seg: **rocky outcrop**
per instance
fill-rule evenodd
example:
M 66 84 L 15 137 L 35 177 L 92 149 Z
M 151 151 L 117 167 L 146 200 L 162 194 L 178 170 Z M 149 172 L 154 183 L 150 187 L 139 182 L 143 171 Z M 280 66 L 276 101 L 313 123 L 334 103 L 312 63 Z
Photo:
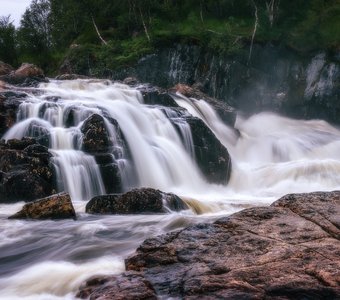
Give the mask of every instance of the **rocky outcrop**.
M 55 171 L 51 161 L 52 156 L 49 152 L 47 147 L 37 144 L 35 140 L 31 138 L 25 138 L 21 140 L 9 140 L 6 142 L 2 140 L 0 143 L 0 202 L 4 203 L 8 202 L 23 201 L 30 201 L 48 196 L 56 192 Z
M 14 71 L 14 68 L 10 65 L 1 61 L 0 62 L 0 76 L 9 74 L 10 72 Z
M 236 114 L 235 109 L 223 102 L 214 98 L 210 97 L 204 93 L 199 89 L 203 87 L 197 84 L 190 86 L 183 84 L 178 84 L 169 90 L 171 92 L 177 92 L 189 98 L 194 98 L 198 100 L 203 100 L 213 107 L 217 114 L 223 122 L 232 127 L 234 126 L 236 119 Z
M 19 106 L 22 102 L 27 96 L 27 94 L 21 92 L 17 92 L 5 90 L 1 91 L 0 92 L 0 139 L 6 131 L 15 124 L 17 111 Z
M 227 183 L 230 177 L 232 165 L 230 156 L 227 149 L 223 146 L 210 129 L 206 125 L 202 120 L 194 117 L 187 117 L 186 120 L 190 126 L 192 135 L 196 163 L 197 163 L 200 169 L 208 181 L 212 183 L 225 184 Z
M 174 99 L 167 93 L 167 91 L 158 87 L 153 86 L 149 84 L 142 84 L 144 85 L 140 85 L 136 86 L 136 90 L 137 88 L 141 93 L 143 97 L 144 103 L 150 105 L 158 105 L 166 107 L 178 107 L 178 106 Z
M 15 214 L 9 217 L 9 219 L 36 219 L 40 220 L 49 219 L 66 219 L 71 218 L 75 219 L 76 217 L 75 211 L 70 198 L 69 194 L 65 193 L 61 193 L 42 199 L 29 203 L 25 204 L 21 210 Z
M 285 196 L 268 207 L 259 207 L 247 209 L 227 217 L 220 219 L 213 224 L 204 224 L 194 225 L 182 230 L 146 240 L 137 250 L 136 254 L 126 260 L 126 271 L 135 271 L 151 285 L 159 297 L 166 298 L 205 299 L 339 299 L 340 291 L 340 280 L 339 276 L 340 264 L 339 258 L 340 248 L 340 225 L 339 221 L 340 209 L 340 191 L 335 192 L 319 192 L 307 194 L 293 194 Z M 122 279 L 114 280 L 109 284 L 117 294 L 125 289 L 116 284 Z M 100 286 L 94 290 L 94 295 L 100 296 Z
M 44 75 L 44 74 L 43 70 L 36 66 L 37 65 L 27 63 L 23 63 L 18 69 L 9 73 L 0 76 L 0 80 L 11 84 L 25 86 L 35 86 L 39 84 L 41 82 L 48 82 L 47 78 Z
M 325 119 L 330 122 L 339 123 L 340 117 L 339 99 L 340 95 L 340 58 L 339 51 L 315 53 L 302 56 L 291 50 L 281 46 L 254 44 L 251 60 L 248 62 L 249 48 L 242 49 L 235 55 L 222 56 L 214 53 L 207 53 L 206 49 L 192 45 L 178 45 L 172 48 L 158 49 L 153 55 L 149 55 L 139 61 L 137 65 L 123 72 L 117 72 L 113 75 L 115 79 L 119 79 L 123 76 L 134 76 L 143 82 L 147 82 L 164 88 L 168 88 L 180 83 L 199 86 L 203 92 L 232 106 L 239 110 L 252 114 L 252 113 L 266 110 L 280 113 L 288 116 L 308 119 L 315 118 Z
M 99 167 L 105 187 L 107 193 L 118 193 L 122 191 L 122 186 L 121 177 L 118 160 L 123 158 L 125 154 L 128 155 L 128 150 L 125 143 L 124 138 L 117 121 L 111 118 L 107 118 L 107 124 L 103 117 L 97 114 L 93 114 L 86 119 L 81 127 L 81 131 L 83 135 L 82 140 L 82 150 L 94 156 Z M 110 136 L 108 126 L 110 126 L 112 131 L 115 133 L 115 137 L 113 141 L 110 140 Z
M 161 191 L 149 188 L 142 188 L 140 189 L 135 189 L 129 192 L 122 194 L 105 195 L 94 197 L 86 206 L 86 212 L 93 214 L 132 214 L 155 213 L 164 213 L 170 210 L 177 211 L 188 209 L 187 205 L 177 196 L 173 194 L 161 192 Z

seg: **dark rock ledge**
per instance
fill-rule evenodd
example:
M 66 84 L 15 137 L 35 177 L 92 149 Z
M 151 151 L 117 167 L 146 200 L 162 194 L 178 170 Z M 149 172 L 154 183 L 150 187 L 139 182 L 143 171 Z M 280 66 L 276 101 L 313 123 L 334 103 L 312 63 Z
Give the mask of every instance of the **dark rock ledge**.
M 165 213 L 169 211 L 177 211 L 184 210 L 189 208 L 179 197 L 174 194 L 164 192 L 150 188 L 138 188 L 140 189 L 135 189 L 123 194 L 112 194 L 96 196 L 89 201 L 86 206 L 86 213 L 95 214 L 132 214 L 155 213 Z
M 204 224 L 194 225 L 182 230 L 146 240 L 137 250 L 135 254 L 126 260 L 126 272 L 118 276 L 92 278 L 83 284 L 78 295 L 83 298 L 96 299 L 156 299 L 157 297 L 183 299 L 340 299 L 340 191 L 334 192 L 318 192 L 307 194 L 291 194 L 283 197 L 268 207 L 251 208 L 221 219 L 212 224 Z

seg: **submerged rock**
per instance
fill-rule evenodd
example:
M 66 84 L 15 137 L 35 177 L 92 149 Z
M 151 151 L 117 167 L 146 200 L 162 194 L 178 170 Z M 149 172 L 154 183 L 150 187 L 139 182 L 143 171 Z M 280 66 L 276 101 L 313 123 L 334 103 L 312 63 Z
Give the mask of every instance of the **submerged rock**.
M 69 194 L 65 193 L 61 193 L 42 199 L 29 203 L 25 204 L 21 210 L 15 214 L 9 217 L 9 219 L 64 219 L 71 218 L 75 219 L 76 217 L 75 211 L 70 198 Z
M 149 188 L 133 189 L 125 194 L 117 194 L 97 196 L 90 200 L 86 206 L 86 212 L 94 214 L 131 214 L 154 213 L 164 213 L 170 210 L 178 211 L 188 208 L 186 204 L 177 196 L 173 194 L 161 192 L 161 191 Z
M 20 201 L 30 201 L 48 196 L 56 192 L 55 171 L 51 159 L 52 156 L 49 152 L 47 147 L 37 144 L 35 140 L 31 138 L 24 138 L 21 140 L 16 140 L 16 139 L 0 142 L 0 171 L 2 175 L 0 179 L 0 203 L 4 203 Z
M 137 250 L 135 254 L 126 260 L 126 268 L 128 272 L 122 274 L 123 277 L 131 271 L 135 271 L 148 281 L 159 296 L 166 298 L 204 299 L 339 299 L 340 291 L 340 281 L 339 277 L 340 229 L 339 217 L 340 213 L 340 191 L 334 192 L 319 192 L 307 194 L 292 194 L 283 197 L 268 207 L 257 207 L 244 210 L 225 218 L 220 219 L 213 224 L 202 224 L 194 225 L 182 230 L 146 240 Z M 124 291 L 125 287 L 117 287 L 119 280 L 109 284 L 116 293 Z M 100 288 L 96 287 L 96 298 L 100 296 Z

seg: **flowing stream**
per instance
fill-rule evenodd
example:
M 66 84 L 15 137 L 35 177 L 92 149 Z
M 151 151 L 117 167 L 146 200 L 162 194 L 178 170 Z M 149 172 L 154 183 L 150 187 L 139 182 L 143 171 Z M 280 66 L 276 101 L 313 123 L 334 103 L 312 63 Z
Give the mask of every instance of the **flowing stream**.
M 76 80 L 63 82 L 53 81 L 29 92 L 26 100 L 19 108 L 17 124 L 6 133 L 4 139 L 46 135 L 58 177 L 58 189 L 70 192 L 79 220 L 39 221 L 7 220 L 8 216 L 19 210 L 24 203 L 0 204 L 0 299 L 73 299 L 80 284 L 87 278 L 96 274 L 116 274 L 124 271 L 124 258 L 133 253 L 140 243 L 148 237 L 179 229 L 196 222 L 212 222 L 222 215 L 228 215 L 246 207 L 267 205 L 287 193 L 340 189 L 340 131 L 322 120 L 294 120 L 267 113 L 261 113 L 246 119 L 238 115 L 234 130 L 224 124 L 210 105 L 203 100 L 187 98 L 181 95 L 173 96 L 178 105 L 186 109 L 184 113 L 201 118 L 228 150 L 232 158 L 232 173 L 229 183 L 225 185 L 208 184 L 196 165 L 190 128 L 183 117 L 183 113 L 173 108 L 145 104 L 139 91 L 120 84 L 99 80 Z M 105 194 L 105 187 L 95 157 L 82 151 L 83 138 L 82 127 L 87 118 L 95 113 L 102 116 L 108 133 L 113 156 L 118 165 L 122 181 L 122 190 L 128 190 L 134 187 L 151 187 L 175 193 L 188 203 L 190 210 L 162 215 L 147 215 L 105 216 L 89 215 L 84 212 L 87 201 L 96 195 Z M 116 120 L 125 139 L 125 145 L 120 139 L 112 120 Z

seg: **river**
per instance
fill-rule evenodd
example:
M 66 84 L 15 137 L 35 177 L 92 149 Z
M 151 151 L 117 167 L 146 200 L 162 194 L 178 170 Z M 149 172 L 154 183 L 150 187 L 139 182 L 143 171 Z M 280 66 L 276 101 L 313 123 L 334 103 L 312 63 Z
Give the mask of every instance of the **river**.
M 7 217 L 19 210 L 25 202 L 0 205 L 0 299 L 74 299 L 79 286 L 85 279 L 96 274 L 117 274 L 124 271 L 124 258 L 132 254 L 146 238 L 182 228 L 190 224 L 201 222 L 212 222 L 221 216 L 230 214 L 247 207 L 268 205 L 286 193 L 340 189 L 340 130 L 321 120 L 295 120 L 265 112 L 246 118 L 239 112 L 234 128 L 230 128 L 221 121 L 212 107 L 203 100 L 187 98 L 181 95 L 174 96 L 176 103 L 194 116 L 201 118 L 228 150 L 232 160 L 232 173 L 228 184 L 216 185 L 207 183 L 196 164 L 193 150 L 190 128 L 175 110 L 157 105 L 146 105 L 140 92 L 134 88 L 104 80 L 74 80 L 70 81 L 51 81 L 27 92 L 28 97 L 18 110 L 18 122 L 4 135 L 5 139 L 36 135 L 37 130 L 49 132 L 49 145 L 57 172 L 60 191 L 65 190 L 70 193 L 78 218 L 77 220 L 45 221 L 8 220 Z M 82 138 L 81 127 L 86 119 L 94 113 L 103 116 L 109 136 L 113 155 L 119 165 L 124 191 L 136 187 L 151 187 L 178 194 L 189 206 L 190 210 L 162 215 L 90 215 L 85 213 L 85 205 L 93 196 L 105 193 L 105 187 L 94 157 L 82 151 Z M 110 119 L 116 119 L 125 138 L 129 151 L 122 144 Z M 68 124 L 70 112 L 72 115 L 72 125 Z M 180 129 L 175 130 L 174 121 Z

